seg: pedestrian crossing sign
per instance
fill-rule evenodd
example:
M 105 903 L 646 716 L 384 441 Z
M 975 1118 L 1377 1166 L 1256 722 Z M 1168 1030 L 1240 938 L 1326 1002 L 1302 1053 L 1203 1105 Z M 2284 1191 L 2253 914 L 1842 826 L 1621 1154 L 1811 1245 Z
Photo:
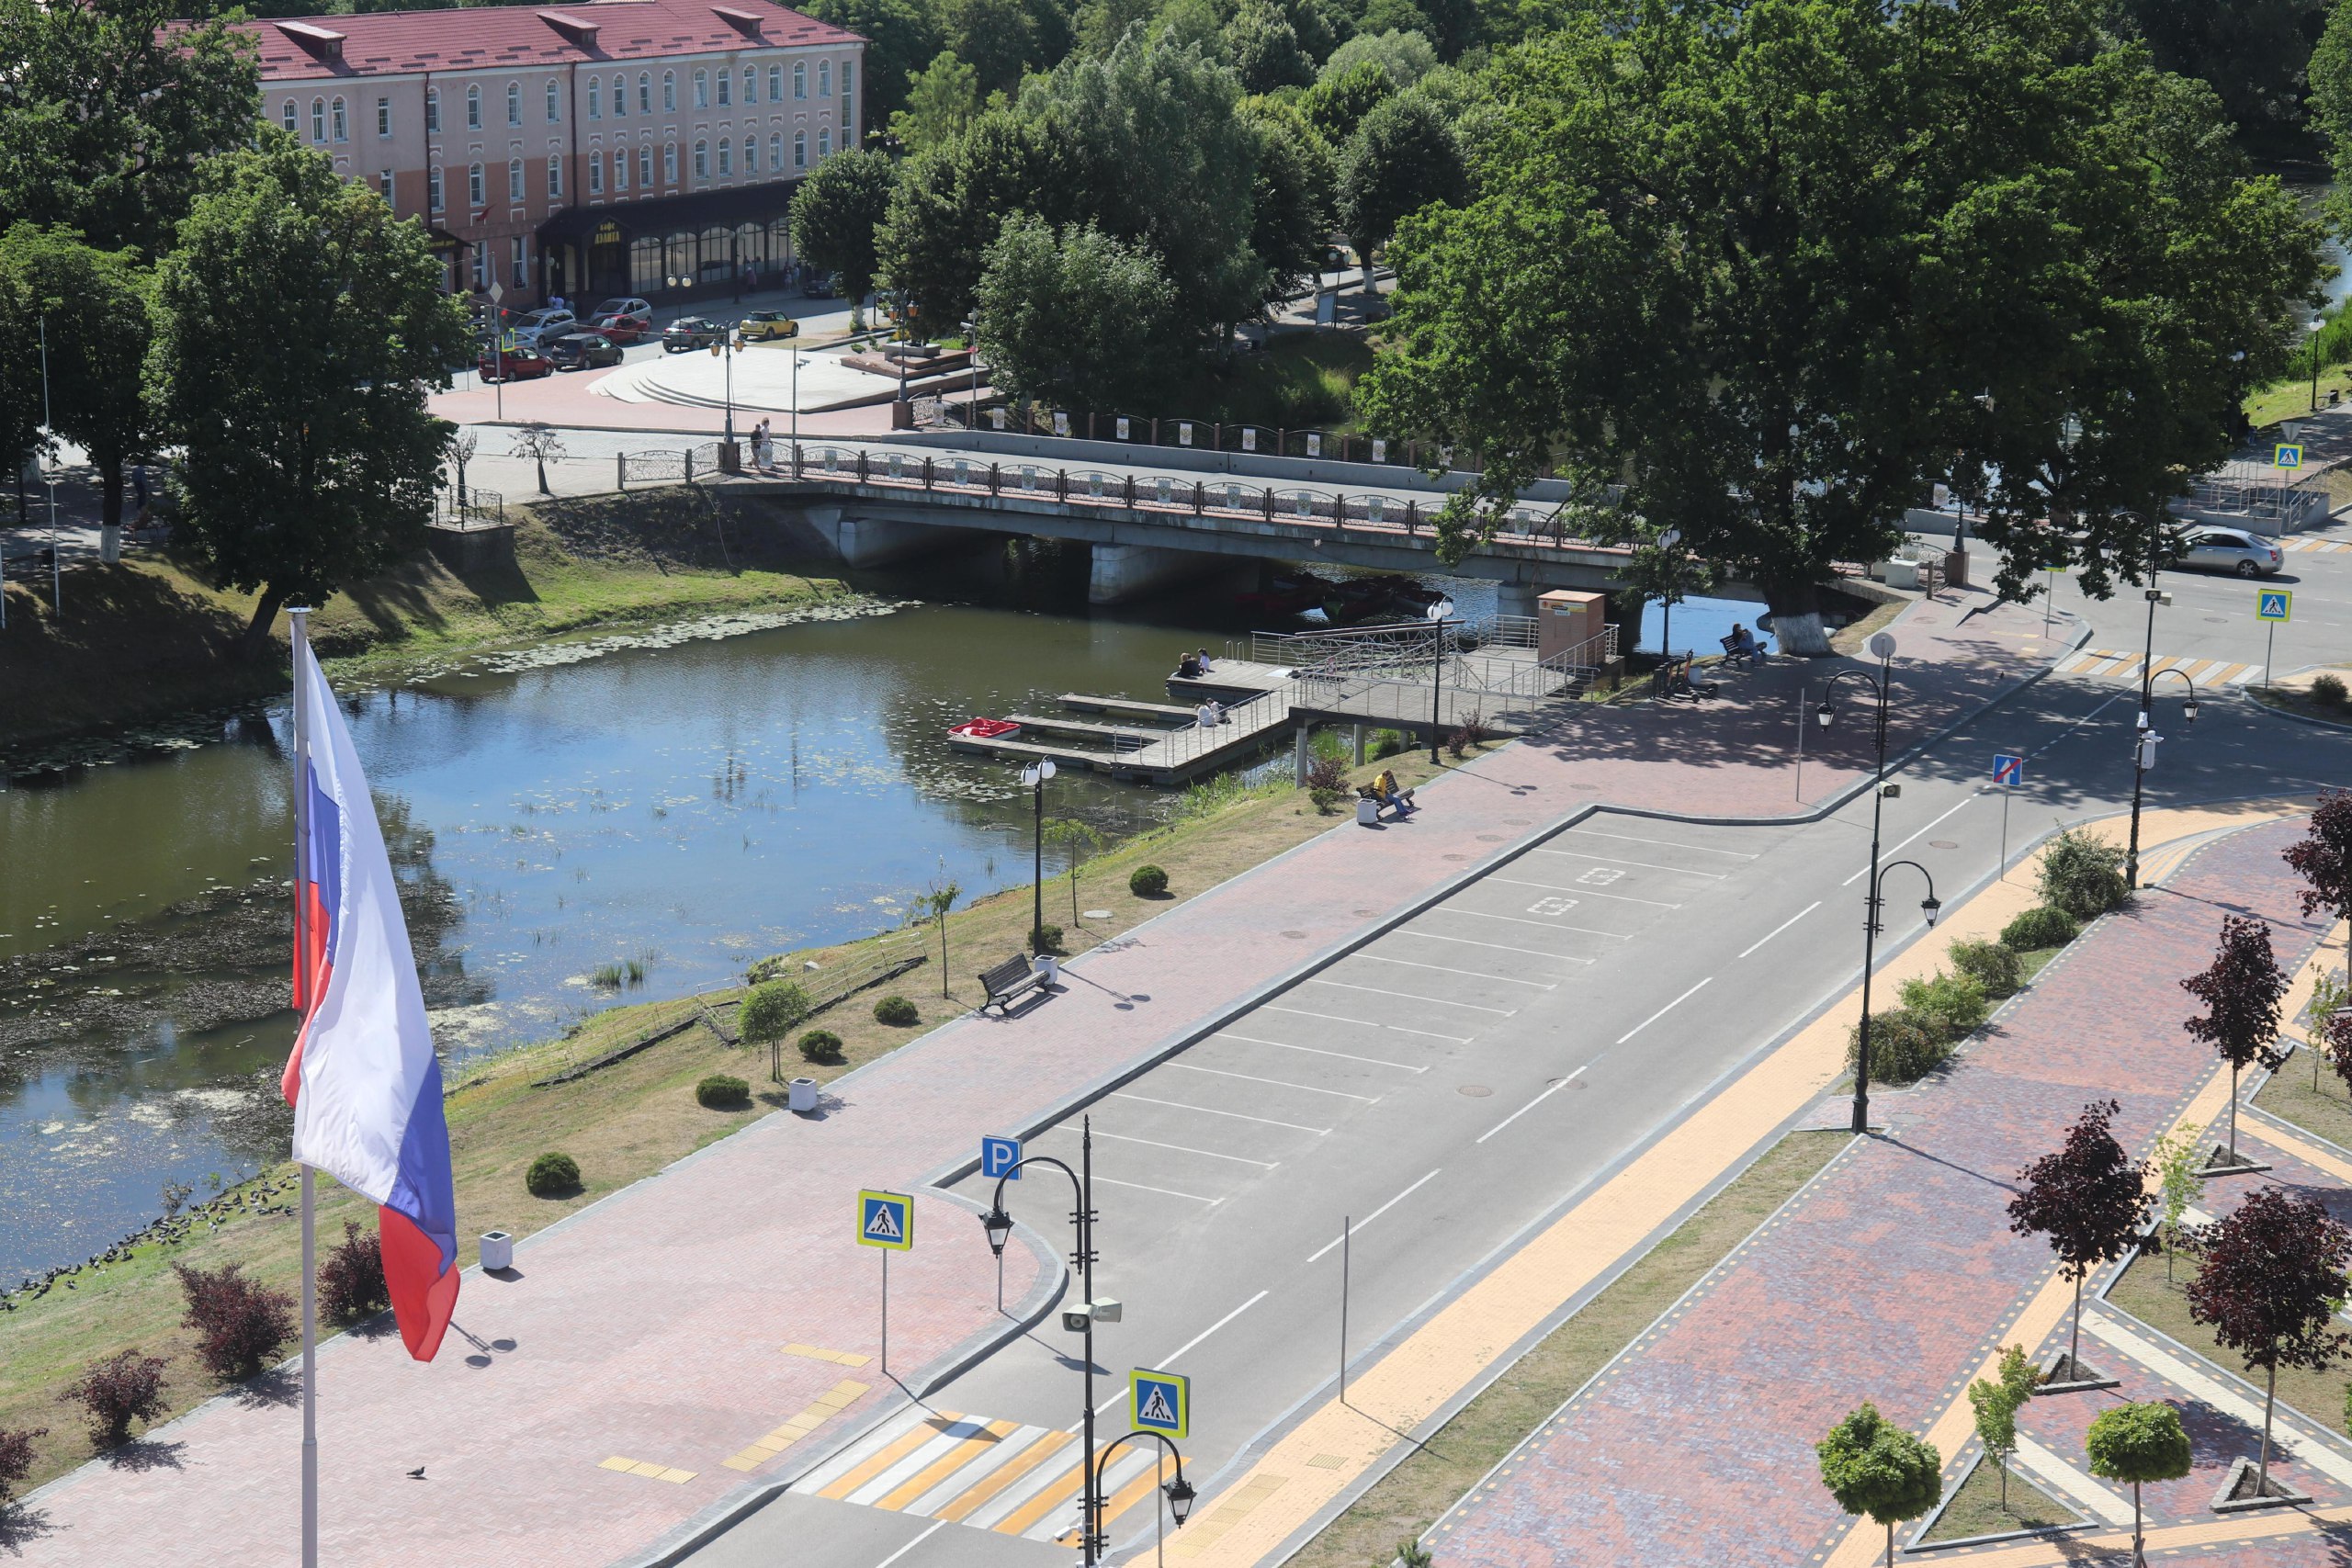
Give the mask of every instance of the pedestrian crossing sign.
M 1174 1439 L 1189 1437 L 1189 1377 L 1169 1372 L 1135 1368 L 1130 1374 L 1130 1424 L 1135 1430 L 1154 1432 Z
M 2298 469 L 2302 466 L 2304 447 L 2299 444 L 2279 444 L 2275 446 L 2274 457 L 2274 467 L 2282 469 Z
M 885 1191 L 861 1190 L 859 1196 L 859 1230 L 857 1239 L 861 1245 L 900 1250 L 911 1249 L 911 1197 Z
M 2285 590 L 2261 590 L 2258 594 L 2257 618 L 2264 622 L 2285 623 L 2290 620 L 2292 592 Z

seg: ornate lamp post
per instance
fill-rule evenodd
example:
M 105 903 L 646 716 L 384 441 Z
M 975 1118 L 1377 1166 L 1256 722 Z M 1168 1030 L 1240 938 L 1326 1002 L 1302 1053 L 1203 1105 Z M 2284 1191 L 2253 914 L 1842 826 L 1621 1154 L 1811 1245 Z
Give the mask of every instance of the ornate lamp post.
M 1092 1490 L 1099 1498 L 1103 1493 L 1102 1479 L 1109 1467 L 1112 1455 L 1121 1445 L 1144 1438 L 1157 1441 L 1175 1461 L 1175 1477 L 1160 1488 L 1178 1529 L 1183 1527 L 1196 1495 L 1194 1488 L 1184 1479 L 1182 1456 L 1173 1441 L 1163 1433 L 1139 1430 L 1127 1433 L 1108 1443 L 1095 1461 Z M 1159 1553 L 1159 1510 L 1155 1507 L 1156 1557 Z M 1106 1550 L 1109 1542 L 1104 1539 L 1096 1550 Z
M 1049 757 L 1023 768 L 1021 775 L 1022 783 L 1033 788 L 1033 908 L 1032 947 L 1036 947 L 1043 931 L 1042 909 L 1042 806 L 1044 783 L 1054 777 L 1057 770 L 1054 762 Z

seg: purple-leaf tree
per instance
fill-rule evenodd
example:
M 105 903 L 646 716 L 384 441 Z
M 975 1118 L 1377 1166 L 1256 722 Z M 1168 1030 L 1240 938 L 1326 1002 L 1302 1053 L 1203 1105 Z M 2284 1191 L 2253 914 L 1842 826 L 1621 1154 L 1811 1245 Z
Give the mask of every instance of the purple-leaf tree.
M 2143 1167 L 2132 1164 L 2110 1131 L 2110 1118 L 2121 1109 L 2116 1101 L 2087 1104 L 2059 1150 L 2040 1158 L 2020 1174 L 2021 1191 L 2008 1204 L 2013 1232 L 2045 1235 L 2060 1261 L 2062 1275 L 2075 1286 L 2074 1323 L 2065 1382 L 2079 1379 L 2080 1297 L 2083 1280 L 2095 1267 L 2123 1255 L 2143 1224 L 2150 1204 Z
M 2352 791 L 2330 790 L 2321 793 L 2306 838 L 2281 852 L 2284 859 L 2307 885 L 2300 893 L 2302 913 L 2307 919 L 2324 906 L 2339 919 L 2352 918 Z
M 2228 1157 L 2236 1163 L 2238 1076 L 2249 1064 L 2275 1069 L 2285 1057 L 2277 1043 L 2288 976 L 2273 957 L 2269 929 L 2264 921 L 2232 915 L 2223 917 L 2220 943 L 2213 964 L 2207 970 L 2179 981 L 2181 987 L 2208 1006 L 2207 1015 L 2185 1021 L 2184 1027 L 2193 1037 L 2212 1045 L 2231 1067 Z
M 2205 1229 L 2202 1268 L 2186 1290 L 2192 1320 L 2211 1327 L 2218 1341 L 2266 1373 L 2265 1421 L 2257 1468 L 2257 1495 L 2266 1495 L 2277 1371 L 2281 1365 L 2324 1371 L 2352 1346 L 2352 1337 L 2335 1327 L 2335 1312 L 2346 1293 L 2346 1269 L 2352 1261 L 2352 1231 L 2333 1219 L 2319 1201 L 2299 1199 L 2277 1188 L 2262 1188 L 2250 1194 L 2232 1214 Z

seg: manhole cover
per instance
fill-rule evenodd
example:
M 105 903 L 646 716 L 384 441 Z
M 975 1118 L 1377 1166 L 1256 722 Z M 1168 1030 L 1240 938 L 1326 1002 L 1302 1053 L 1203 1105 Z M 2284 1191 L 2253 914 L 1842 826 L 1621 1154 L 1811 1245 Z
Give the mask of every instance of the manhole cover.
M 1479 1098 L 1490 1097 L 1493 1092 L 1489 1087 L 1479 1085 L 1464 1085 L 1458 1087 L 1458 1092 L 1465 1097 Z
M 1930 841 L 1930 847 L 1940 850 L 1951 850 L 1960 848 L 1959 842 L 1952 840 L 1939 840 Z
M 1498 834 L 1481 834 L 1476 836 L 1480 842 L 1500 842 L 1505 841 L 1505 836 Z
M 1287 930 L 1280 933 L 1283 938 L 1293 940 L 1306 940 L 1307 933 L 1302 931 Z

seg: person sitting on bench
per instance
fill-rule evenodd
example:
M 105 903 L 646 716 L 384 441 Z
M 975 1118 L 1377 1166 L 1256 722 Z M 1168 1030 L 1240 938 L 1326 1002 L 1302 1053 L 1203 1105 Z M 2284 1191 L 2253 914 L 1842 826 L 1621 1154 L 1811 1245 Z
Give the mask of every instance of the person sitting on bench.
M 1413 791 L 1401 789 L 1393 770 L 1384 768 L 1374 781 L 1372 787 L 1376 803 L 1380 806 L 1389 807 L 1400 816 L 1414 810 Z
M 1726 657 L 1735 661 L 1754 665 L 1765 662 L 1764 652 L 1756 636 L 1743 624 L 1736 623 L 1729 637 L 1724 639 Z

